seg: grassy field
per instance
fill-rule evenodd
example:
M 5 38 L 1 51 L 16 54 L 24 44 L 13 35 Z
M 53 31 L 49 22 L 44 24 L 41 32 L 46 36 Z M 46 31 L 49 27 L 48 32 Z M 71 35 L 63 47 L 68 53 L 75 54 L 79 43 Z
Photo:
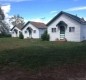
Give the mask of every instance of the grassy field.
M 76 65 L 78 66 L 83 64 L 84 66 L 86 63 L 86 42 L 74 43 L 76 42 L 50 42 L 38 40 L 31 40 L 29 39 L 25 40 L 14 38 L 1 38 L 0 41 L 0 69 L 1 67 L 0 71 L 4 66 L 7 67 L 12 68 L 12 67 L 20 69 L 19 68 L 26 70 L 33 70 L 33 72 L 37 70 L 41 70 L 43 68 L 45 69 L 47 67 L 49 69 L 60 67 L 62 67 L 66 65 L 70 66 L 71 65 L 72 67 Z M 58 79 L 51 79 L 53 80 L 57 80 Z M 58 80 L 63 80 L 64 79 L 60 79 Z M 40 80 L 42 79 L 38 79 L 36 80 Z M 81 68 L 77 69 L 80 70 L 80 69 Z M 37 79 L 32 79 L 35 80 Z M 47 80 L 49 79 L 44 79 Z M 68 67 L 67 69 L 69 69 Z M 20 78 L 19 80 L 21 80 Z M 32 80 L 31 78 L 30 80 Z
M 0 64 L 3 65 L 12 66 L 16 66 L 28 68 L 34 69 L 32 68 L 37 68 L 45 66 L 51 66 L 49 67 L 56 66 L 67 64 L 74 64 L 79 63 L 83 61 L 86 61 L 86 42 L 77 43 L 71 42 L 50 42 L 44 41 L 44 42 L 40 40 L 23 40 L 15 38 L 2 38 L 4 39 L 0 39 Z

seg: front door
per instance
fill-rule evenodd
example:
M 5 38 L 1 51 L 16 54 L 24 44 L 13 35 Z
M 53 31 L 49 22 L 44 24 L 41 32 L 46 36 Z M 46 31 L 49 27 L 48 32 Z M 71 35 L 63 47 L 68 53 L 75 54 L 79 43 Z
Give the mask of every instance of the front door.
M 60 40 L 66 39 L 65 38 L 65 27 L 64 26 L 60 26 Z

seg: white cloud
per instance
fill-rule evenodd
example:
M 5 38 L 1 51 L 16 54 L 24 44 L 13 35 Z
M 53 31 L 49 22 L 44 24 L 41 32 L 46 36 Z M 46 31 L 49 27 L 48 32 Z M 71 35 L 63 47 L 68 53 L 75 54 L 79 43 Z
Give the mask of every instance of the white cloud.
M 84 17 L 84 20 L 86 20 L 86 17 Z
M 70 8 L 64 11 L 75 11 L 86 10 L 86 6 L 80 6 L 82 7 L 78 7 Z
M 4 13 L 6 18 L 9 17 L 8 13 L 10 12 L 11 6 L 12 5 L 4 5 L 0 7 L 2 8 L 0 9 L 2 9 Z
M 1 6 L 2 10 L 5 12 L 3 13 L 9 13 L 10 11 L 11 5 L 3 5 L 5 6 Z
M 28 21 L 28 19 L 24 19 L 24 22 L 27 23 Z
M 20 2 L 29 1 L 33 1 L 31 0 L 0 0 L 0 2 Z
M 9 4 L 5 5 L 2 5 L 1 8 L 3 11 L 5 15 L 5 21 L 11 26 L 9 27 L 14 27 L 10 24 L 9 19 L 11 16 L 10 17 L 9 13 L 11 9 L 11 5 Z
M 50 14 L 56 14 L 58 12 L 56 11 L 51 11 Z

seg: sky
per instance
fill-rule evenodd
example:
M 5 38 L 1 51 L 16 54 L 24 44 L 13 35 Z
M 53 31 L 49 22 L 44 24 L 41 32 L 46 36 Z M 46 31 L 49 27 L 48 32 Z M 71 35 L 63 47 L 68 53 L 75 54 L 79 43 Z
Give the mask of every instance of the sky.
M 86 0 L 0 0 L 0 4 L 2 7 L 2 8 L 4 11 L 6 18 L 8 18 L 14 15 L 17 15 L 18 14 L 24 18 L 25 22 L 30 21 L 30 20 L 33 21 L 38 21 L 38 22 L 40 21 L 46 23 L 50 21 L 53 17 L 61 11 L 63 11 L 76 15 L 80 17 L 84 17 L 86 20 Z

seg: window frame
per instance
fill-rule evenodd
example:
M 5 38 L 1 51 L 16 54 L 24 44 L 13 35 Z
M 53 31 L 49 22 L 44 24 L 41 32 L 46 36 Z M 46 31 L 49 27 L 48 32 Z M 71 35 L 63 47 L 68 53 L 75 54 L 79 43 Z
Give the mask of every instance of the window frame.
M 33 30 L 33 33 L 36 33 L 36 30 Z
M 75 32 L 75 27 L 69 27 L 69 32 Z
M 51 28 L 51 32 L 54 33 L 56 33 L 56 28 Z

